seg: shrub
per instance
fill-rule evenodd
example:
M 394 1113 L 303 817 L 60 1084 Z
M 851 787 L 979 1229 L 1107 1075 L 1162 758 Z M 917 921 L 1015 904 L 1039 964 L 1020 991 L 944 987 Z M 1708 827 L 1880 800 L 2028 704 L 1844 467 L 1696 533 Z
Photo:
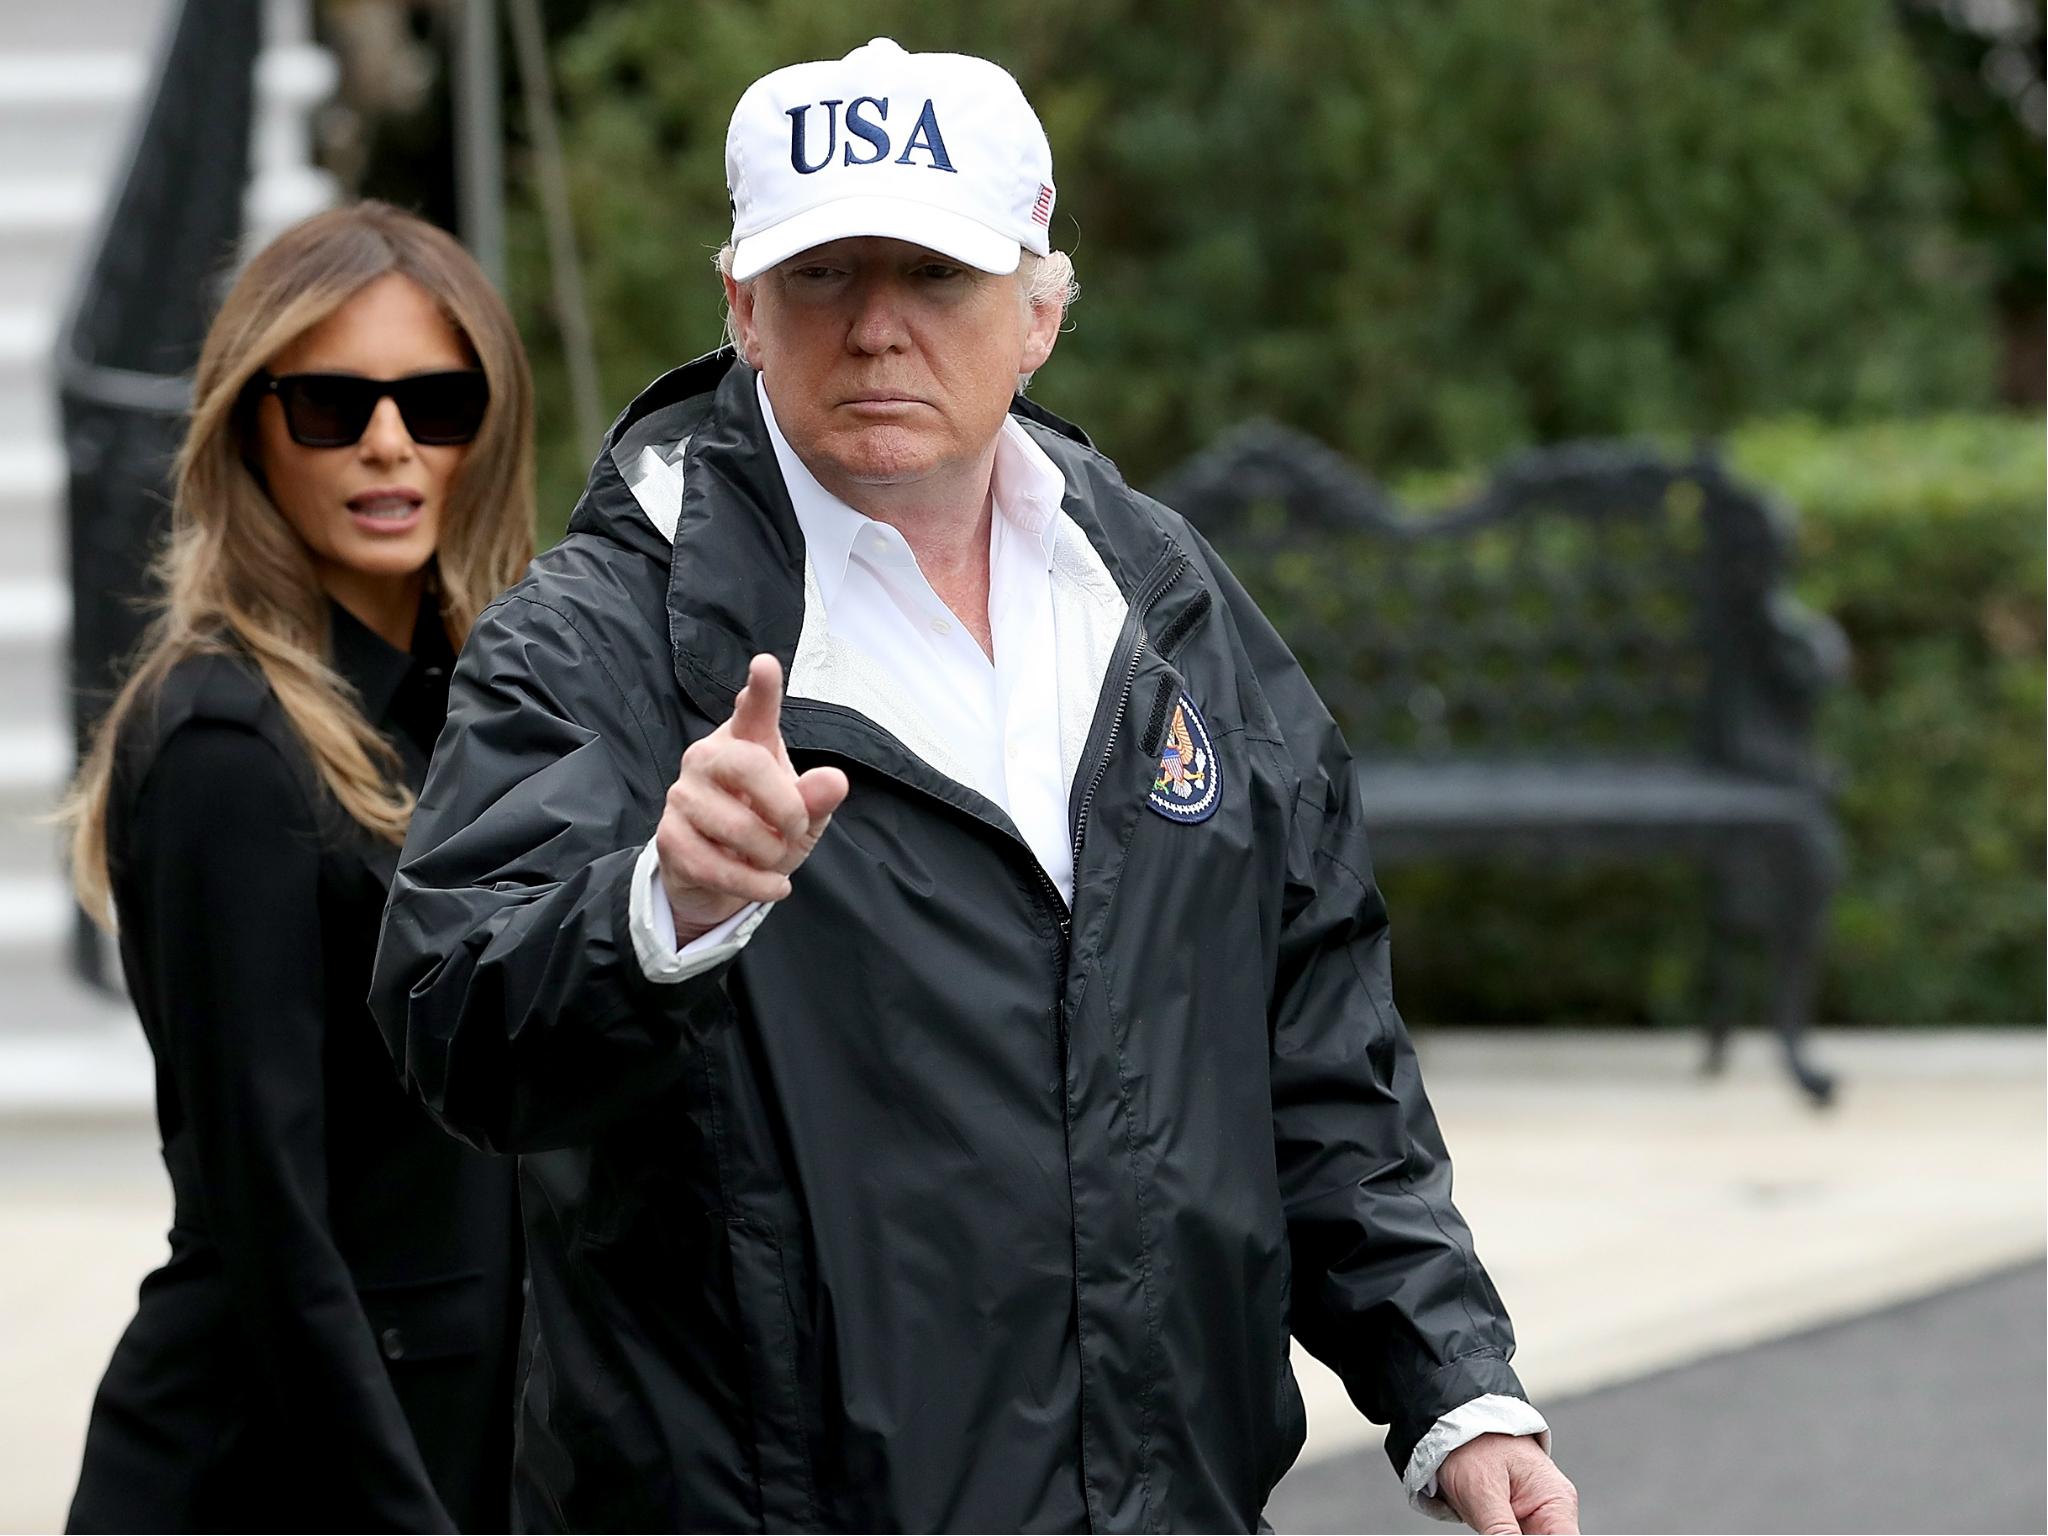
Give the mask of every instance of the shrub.
M 1734 467 L 1786 495 L 1803 517 L 1798 592 L 1842 625 L 1853 649 L 1852 676 L 1823 712 L 1822 745 L 1844 771 L 1840 810 L 1849 856 L 1828 957 L 1822 1016 L 1850 1021 L 2038 1021 L 2043 1018 L 2044 864 L 2044 470 L 2042 425 L 2037 418 L 1960 418 L 1829 431 L 1804 423 L 1765 424 L 1737 434 L 1730 445 Z
M 598 7 L 555 48 L 571 173 L 609 406 L 718 339 L 720 300 L 708 260 L 730 227 L 721 168 L 726 121 L 743 86 L 772 64 L 841 53 L 879 32 L 917 48 L 961 48 L 998 58 L 1017 74 L 1048 125 L 1062 192 L 1054 238 L 1074 253 L 1086 294 L 1039 391 L 1048 405 L 1081 421 L 1136 479 L 1152 478 L 1244 416 L 1260 411 L 1309 430 L 1376 468 L 1483 462 L 1529 441 L 1665 429 L 1702 430 L 1784 410 L 1838 417 L 1973 406 L 1991 382 L 1987 274 L 1949 231 L 1950 180 L 1936 144 L 1924 85 L 1886 1 L 1448 0 L 1213 0 L 1197 9 L 1145 0 L 991 0 L 982 6 L 879 0 L 854 10 L 789 0 L 628 0 Z M 530 216 L 515 225 L 515 294 L 536 346 L 545 407 L 544 506 L 564 517 L 595 445 L 572 441 L 545 309 L 543 248 Z

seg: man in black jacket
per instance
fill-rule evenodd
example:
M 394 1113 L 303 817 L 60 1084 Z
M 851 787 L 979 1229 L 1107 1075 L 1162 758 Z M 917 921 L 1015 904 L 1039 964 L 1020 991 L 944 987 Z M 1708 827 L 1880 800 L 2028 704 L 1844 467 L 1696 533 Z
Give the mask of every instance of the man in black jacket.
M 412 1083 L 451 1129 L 521 1158 L 536 1337 L 520 1423 L 518 1514 L 532 1528 L 1249 1529 L 1304 1439 L 1289 1333 L 1341 1374 L 1419 1503 L 1493 1529 L 1570 1530 L 1576 1504 L 1510 1367 L 1511 1329 L 1450 1197 L 1450 1167 L 1389 990 L 1386 931 L 1345 744 L 1280 639 L 1191 526 L 1129 488 L 1083 435 L 1015 394 L 1054 347 L 1072 268 L 1046 245 L 1054 191 L 1045 135 L 1012 79 L 993 64 L 875 42 L 842 59 L 775 71 L 742 96 L 727 144 L 735 240 L 721 255 L 736 346 L 657 380 L 613 426 L 564 541 L 476 624 L 387 914 L 374 1002 Z

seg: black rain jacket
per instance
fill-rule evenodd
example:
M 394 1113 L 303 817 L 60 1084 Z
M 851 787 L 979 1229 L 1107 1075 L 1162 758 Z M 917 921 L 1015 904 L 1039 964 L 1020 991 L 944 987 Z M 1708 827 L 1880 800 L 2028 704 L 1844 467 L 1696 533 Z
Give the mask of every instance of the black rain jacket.
M 795 767 L 840 765 L 852 791 L 793 887 L 735 960 L 679 985 L 646 980 L 629 939 L 629 883 L 687 745 L 724 721 L 756 651 L 792 662 L 803 614 L 803 545 L 746 368 L 725 351 L 663 376 L 615 424 L 563 540 L 475 625 L 386 915 L 372 1002 L 411 1082 L 445 1124 L 481 1148 L 520 1152 L 535 1343 L 521 1411 L 515 1516 L 533 1528 L 1247 1530 L 1300 1448 L 1306 1425 L 1288 1357 L 1289 1331 L 1336 1370 L 1400 1467 L 1435 1418 L 1482 1393 L 1518 1395 L 1509 1323 L 1451 1199 L 1451 1169 L 1390 989 L 1386 914 L 1370 870 L 1353 768 L 1338 731 L 1279 637 L 1193 528 L 1127 485 L 1082 434 L 1021 399 L 1013 409 L 1065 475 L 1065 509 L 1096 547 L 1130 604 L 1072 793 L 1076 894 L 1071 912 L 1005 814 L 848 708 L 790 696 L 781 723 Z M 1186 824 L 1149 809 L 1167 713 L 1184 692 L 1207 724 L 1221 789 L 1214 815 Z M 672 548 L 633 499 L 612 450 L 687 437 L 681 516 Z

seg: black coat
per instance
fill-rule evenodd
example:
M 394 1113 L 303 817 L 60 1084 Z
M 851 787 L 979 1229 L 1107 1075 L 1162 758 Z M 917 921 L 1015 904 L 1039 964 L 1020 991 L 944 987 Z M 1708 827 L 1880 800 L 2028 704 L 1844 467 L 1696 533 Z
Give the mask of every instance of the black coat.
M 94 1404 L 70 1526 L 77 1530 L 404 1530 L 505 1528 L 521 1267 L 512 1165 L 449 1139 L 405 1093 L 364 1003 L 380 913 L 398 850 L 367 835 L 326 796 L 258 670 L 237 654 L 183 661 L 122 734 L 109 816 L 110 859 L 125 977 L 156 1059 L 157 1115 L 176 1205 L 167 1263 L 147 1277 Z M 334 658 L 417 786 L 446 707 L 448 643 L 427 619 L 412 657 L 394 649 L 335 607 Z
M 1077 432 L 1016 407 L 1067 479 L 1066 506 L 1130 601 L 1074 789 L 1075 897 L 1071 914 L 1006 815 L 849 708 L 790 696 L 781 723 L 794 764 L 842 766 L 852 791 L 783 902 L 733 962 L 679 985 L 644 978 L 626 925 L 632 872 L 686 746 L 726 718 L 754 651 L 792 661 L 803 617 L 803 547 L 746 369 L 724 353 L 658 380 L 616 425 L 563 541 L 478 622 L 458 666 L 449 719 L 392 892 L 371 1001 L 435 1113 L 479 1145 L 520 1151 L 537 1339 L 524 1404 L 514 1504 L 529 1525 L 584 1529 L 1250 1529 L 1305 1435 L 1289 1329 L 1339 1371 L 1400 1462 L 1441 1413 L 1482 1393 L 1516 1393 L 1509 1325 L 1450 1197 L 1450 1167 L 1388 987 L 1387 916 L 1370 873 L 1352 765 L 1338 732 L 1276 634 L 1187 523 L 1131 490 Z M 1206 721 L 1222 794 L 1206 820 L 1152 811 L 1172 703 L 1185 697 Z M 671 549 L 620 478 L 643 438 L 688 439 L 680 520 Z

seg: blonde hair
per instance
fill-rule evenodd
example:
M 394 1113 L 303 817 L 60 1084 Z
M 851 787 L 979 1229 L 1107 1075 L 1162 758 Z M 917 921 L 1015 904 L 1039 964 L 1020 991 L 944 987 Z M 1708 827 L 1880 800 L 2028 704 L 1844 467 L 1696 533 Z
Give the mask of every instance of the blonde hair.
M 397 777 L 398 757 L 363 714 L 356 692 L 331 666 L 329 607 L 308 548 L 276 509 L 251 466 L 253 419 L 244 394 L 265 363 L 381 276 L 401 273 L 433 297 L 466 341 L 487 378 L 491 397 L 483 421 L 452 481 L 428 585 L 452 644 L 459 647 L 480 609 L 520 576 L 532 555 L 534 525 L 532 387 L 527 361 L 510 313 L 474 259 L 448 234 L 387 204 L 368 200 L 319 213 L 286 230 L 252 258 L 233 284 L 205 338 L 195 375 L 190 423 L 175 465 L 169 540 L 155 562 L 157 613 L 58 814 L 71 831 L 71 877 L 80 902 L 96 922 L 111 924 L 107 818 L 117 739 L 136 709 L 154 698 L 172 668 L 193 655 L 241 652 L 259 668 L 325 787 L 348 815 L 381 840 L 402 841 L 414 798 Z

